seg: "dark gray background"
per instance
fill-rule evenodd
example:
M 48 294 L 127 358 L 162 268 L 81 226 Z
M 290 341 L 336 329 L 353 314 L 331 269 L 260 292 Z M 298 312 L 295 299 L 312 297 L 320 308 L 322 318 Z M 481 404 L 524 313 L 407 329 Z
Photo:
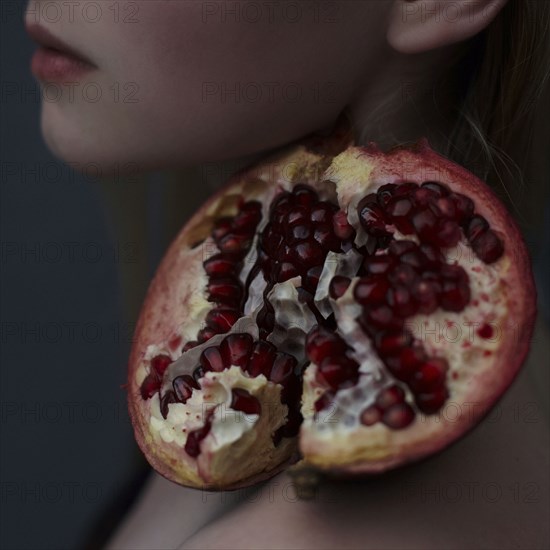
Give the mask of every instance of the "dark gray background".
M 22 18 L 25 2 L 2 1 L 0 43 L 2 81 L 0 91 L 1 292 L 0 449 L 0 546 L 4 549 L 30 549 L 96 547 L 137 490 L 147 468 L 134 442 L 127 414 L 123 384 L 133 325 L 148 281 L 167 243 L 206 191 L 182 186 L 157 173 L 133 181 L 99 182 L 75 173 L 53 158 L 44 146 L 38 127 L 40 104 L 37 86 L 28 70 L 33 46 L 23 31 Z M 544 245 L 536 259 L 540 283 L 549 280 L 550 223 L 547 215 Z M 548 294 L 541 301 L 548 316 Z M 200 182 L 200 172 L 193 173 Z
M 68 170 L 46 150 L 39 132 L 39 95 L 28 68 L 33 46 L 24 32 L 21 17 L 26 2 L 17 3 L 18 13 L 7 12 L 4 0 L 0 35 L 1 69 L 0 169 L 1 215 L 1 397 L 0 503 L 2 510 L 0 546 L 4 549 L 67 548 L 81 547 L 92 540 L 90 533 L 106 511 L 111 510 L 128 486 L 139 486 L 136 476 L 145 466 L 134 442 L 126 410 L 125 393 L 122 388 L 134 319 L 124 310 L 119 273 L 121 264 L 132 270 L 145 263 L 152 267 L 159 257 L 150 258 L 144 243 L 118 237 L 106 219 L 101 185 Z

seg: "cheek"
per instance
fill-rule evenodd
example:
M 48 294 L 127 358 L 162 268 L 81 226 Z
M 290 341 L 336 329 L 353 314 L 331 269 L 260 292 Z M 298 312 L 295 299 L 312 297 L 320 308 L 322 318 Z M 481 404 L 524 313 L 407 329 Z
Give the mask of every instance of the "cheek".
M 139 84 L 144 125 L 165 133 L 170 143 L 178 143 L 195 156 L 201 151 L 209 157 L 234 156 L 277 145 L 330 122 L 350 99 L 357 79 L 368 63 L 368 48 L 356 48 L 363 41 L 374 42 L 379 39 L 374 21 L 364 16 L 355 21 L 343 10 L 336 19 L 322 18 L 312 10 L 310 1 L 301 3 L 301 15 L 295 22 L 280 12 L 258 14 L 255 19 L 242 12 L 223 11 L 226 7 L 262 3 L 200 2 L 168 3 L 166 9 L 157 9 L 152 2 L 142 2 L 140 11 L 141 25 L 123 30 L 128 55 L 121 70 Z M 182 143 L 188 136 L 193 143 Z
M 67 135 L 78 135 L 83 125 L 89 130 L 78 141 L 81 155 L 93 149 L 96 159 L 103 154 L 129 160 L 137 159 L 148 166 L 169 166 L 240 156 L 283 144 L 331 122 L 349 101 L 361 76 L 371 63 L 371 57 L 379 55 L 371 46 L 382 41 L 378 2 L 323 3 L 339 6 L 337 13 L 318 11 L 312 8 L 315 2 L 217 2 L 144 0 L 130 3 L 138 8 L 131 17 L 122 13 L 119 22 L 87 27 L 88 39 L 95 46 L 99 68 L 97 77 L 105 91 L 113 86 L 120 91 L 117 102 L 108 94 L 102 103 L 67 106 L 51 109 L 50 120 L 57 120 L 57 142 Z M 300 6 L 298 12 L 282 11 L 280 6 Z M 241 11 L 252 5 L 259 7 L 259 12 Z M 67 138 L 67 148 L 75 145 Z

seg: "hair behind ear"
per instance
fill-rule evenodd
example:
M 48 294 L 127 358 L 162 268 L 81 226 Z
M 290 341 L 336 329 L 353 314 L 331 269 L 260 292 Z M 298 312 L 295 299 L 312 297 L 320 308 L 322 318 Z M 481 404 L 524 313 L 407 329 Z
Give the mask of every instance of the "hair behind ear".
M 544 167 L 539 164 L 548 160 L 547 154 L 538 155 L 537 166 L 533 166 L 533 152 L 544 138 L 535 136 L 536 121 L 542 131 L 546 131 L 549 124 L 550 109 L 540 99 L 548 85 L 550 72 L 550 2 L 535 0 L 511 0 L 482 34 L 473 39 L 468 51 L 461 61 L 458 73 L 473 72 L 473 77 L 467 80 L 461 91 L 462 100 L 458 102 L 461 107 L 453 134 L 449 137 L 447 154 L 477 172 L 479 176 L 491 183 L 509 202 L 517 206 L 522 200 L 522 172 L 532 188 L 525 190 L 530 199 L 542 194 L 545 185 L 544 180 L 550 171 L 550 162 Z

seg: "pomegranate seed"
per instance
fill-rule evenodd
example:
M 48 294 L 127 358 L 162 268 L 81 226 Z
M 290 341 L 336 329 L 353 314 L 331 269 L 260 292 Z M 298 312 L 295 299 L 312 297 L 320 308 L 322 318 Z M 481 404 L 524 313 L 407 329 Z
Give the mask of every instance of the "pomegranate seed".
M 278 272 L 276 279 L 279 282 L 284 282 L 299 275 L 299 273 L 294 264 L 288 262 L 284 262 L 280 264 Z
M 402 196 L 409 195 L 413 193 L 418 189 L 418 185 L 416 183 L 412 182 L 405 182 L 398 185 L 394 192 L 395 197 L 396 196 Z
M 282 353 L 278 353 L 272 368 L 270 376 L 270 380 L 274 383 L 282 384 L 283 388 L 281 395 L 281 399 L 283 403 L 291 403 L 299 399 L 301 389 L 301 385 L 299 379 L 295 373 L 297 362 L 294 357 Z
M 419 410 L 426 414 L 434 414 L 439 411 L 449 396 L 446 387 L 441 387 L 429 393 L 423 393 L 415 395 L 415 402 Z
M 444 219 L 438 222 L 435 233 L 432 237 L 433 241 L 438 245 L 442 247 L 451 247 L 456 245 L 460 240 L 462 234 L 459 226 L 454 220 Z
M 227 217 L 223 217 L 216 220 L 212 233 L 213 239 L 217 242 L 219 241 L 228 234 L 232 227 L 232 219 Z
M 469 285 L 458 282 L 450 281 L 446 281 L 443 285 L 440 301 L 442 308 L 448 311 L 459 312 L 463 310 L 468 304 L 470 300 L 470 292 Z
M 189 375 L 182 375 L 177 377 L 173 381 L 173 387 L 177 400 L 184 403 L 191 397 L 193 389 L 198 389 L 199 387 L 193 377 Z
M 234 410 L 243 412 L 246 414 L 261 414 L 261 405 L 258 399 L 245 390 L 240 388 L 234 388 L 232 391 L 232 398 L 230 407 Z
M 219 350 L 221 357 L 226 368 L 233 366 L 245 367 L 248 361 L 253 345 L 253 339 L 251 335 L 246 333 L 233 333 L 235 334 L 228 335 L 220 344 Z
M 446 360 L 437 358 L 432 358 L 420 366 L 408 383 L 410 387 L 415 393 L 424 393 L 432 391 L 438 388 L 444 383 L 447 371 L 448 371 L 448 364 Z
M 217 334 L 216 330 L 208 327 L 207 328 L 201 329 L 198 334 L 197 337 L 199 343 L 204 343 Z
M 232 233 L 228 233 L 217 243 L 219 248 L 222 253 L 241 253 L 249 248 L 251 244 L 252 240 L 250 235 L 246 234 Z
M 251 201 L 244 204 L 241 210 L 233 220 L 232 223 L 234 229 L 254 229 L 261 219 L 261 204 L 256 201 Z
M 336 300 L 343 296 L 349 287 L 351 281 L 349 278 L 342 276 L 334 276 L 331 281 L 329 285 L 329 294 L 332 299 Z
M 366 272 L 375 275 L 382 275 L 388 272 L 395 264 L 395 259 L 388 255 L 379 255 L 375 256 L 370 256 L 365 258 L 363 262 L 363 266 Z
M 321 362 L 318 373 L 325 382 L 333 389 L 337 389 L 344 383 L 349 381 L 353 383 L 357 381 L 359 375 L 358 372 L 359 365 L 350 358 L 344 356 L 342 357 L 328 357 Z
M 221 277 L 233 275 L 238 271 L 238 262 L 231 255 L 217 254 L 204 261 L 203 266 L 208 277 Z
M 374 425 L 381 420 L 382 414 L 380 410 L 373 404 L 362 411 L 360 417 L 360 421 L 363 425 L 368 426 Z
M 316 412 L 329 408 L 333 404 L 334 400 L 334 392 L 327 391 L 320 397 L 316 400 L 314 404 L 314 408 Z
M 426 268 L 435 267 L 441 263 L 444 259 L 439 249 L 435 246 L 431 244 L 427 243 L 420 243 L 420 250 L 426 260 Z
M 394 384 L 382 390 L 378 395 L 376 399 L 376 406 L 383 411 L 384 410 L 394 405 L 395 404 L 403 402 L 405 398 L 405 391 L 399 386 Z
M 158 376 L 162 377 L 168 366 L 173 362 L 171 358 L 166 355 L 162 354 L 154 357 L 151 361 L 151 366 Z
M 416 269 L 425 268 L 428 263 L 427 259 L 420 250 L 416 250 L 404 254 L 400 256 L 399 260 L 404 264 L 411 266 Z
M 382 422 L 387 426 L 393 429 L 403 429 L 410 425 L 414 421 L 415 414 L 411 406 L 406 403 L 397 403 L 385 411 L 382 418 Z
M 293 194 L 300 205 L 308 206 L 314 203 L 318 198 L 317 193 L 309 186 L 304 184 L 300 184 L 295 186 L 293 190 Z
M 401 355 L 406 350 L 403 350 L 399 357 L 388 357 L 384 360 L 387 367 L 391 374 L 397 379 L 401 381 L 407 382 L 411 377 L 414 373 L 415 367 L 412 367 L 410 363 L 405 363 L 401 361 Z
M 243 295 L 243 290 L 242 286 L 238 280 L 230 278 L 225 278 L 223 279 L 215 279 L 210 281 L 208 285 L 209 300 L 218 303 L 237 306 L 241 302 Z
M 271 205 L 271 213 L 284 210 L 292 205 L 292 195 L 288 192 L 284 191 L 277 196 L 273 201 Z
M 317 288 L 321 274 L 323 269 L 322 265 L 312 267 L 308 270 L 305 276 L 306 277 L 302 276 L 302 284 L 304 288 L 305 288 L 314 294 Z
M 460 265 L 445 264 L 440 267 L 440 275 L 444 278 L 452 281 L 461 282 L 468 282 L 468 277 L 465 271 Z
M 246 368 L 246 370 L 253 378 L 262 374 L 269 379 L 271 373 L 271 369 L 276 356 L 276 348 L 271 343 L 264 341 L 260 341 L 255 343 L 250 359 Z
M 474 204 L 472 200 L 464 195 L 457 193 L 451 193 L 450 198 L 454 202 L 456 209 L 456 218 L 459 223 L 463 223 L 464 219 L 468 219 L 474 214 Z
M 214 372 L 222 372 L 226 367 L 219 349 L 215 345 L 204 349 L 200 357 L 200 362 L 205 372 L 213 371 Z
M 421 188 L 430 190 L 437 194 L 438 197 L 446 196 L 450 193 L 447 187 L 440 183 L 431 181 L 421 183 Z
M 416 251 L 419 247 L 413 241 L 407 240 L 393 240 L 390 245 L 388 249 L 389 253 L 395 256 L 400 256 L 404 254 L 412 251 Z
M 466 226 L 465 233 L 469 241 L 471 242 L 477 239 L 481 234 L 485 232 L 489 229 L 489 225 L 485 218 L 478 215 L 474 215 L 469 221 Z
M 377 200 L 381 207 L 384 208 L 386 207 L 389 201 L 395 192 L 397 188 L 397 184 L 385 184 L 378 189 L 377 194 Z
M 355 231 L 353 227 L 349 224 L 346 213 L 343 211 L 338 211 L 333 218 L 333 230 L 335 235 L 339 238 L 343 240 L 349 239 L 355 236 Z
M 311 233 L 310 228 L 306 225 L 296 225 L 290 227 L 289 236 L 290 242 L 294 243 L 297 242 L 302 241 L 310 237 Z
M 399 355 L 402 349 L 408 346 L 412 343 L 412 335 L 407 331 L 390 331 L 386 332 L 379 332 L 376 336 L 376 340 L 375 344 L 378 352 L 382 357 L 393 356 Z
M 146 377 L 142 383 L 140 389 L 141 396 L 145 400 L 150 398 L 159 391 L 161 383 L 156 373 L 150 372 Z
M 209 312 L 206 318 L 206 323 L 209 328 L 217 330 L 221 333 L 227 332 L 237 321 L 240 316 L 239 312 L 233 308 L 223 307 L 213 309 Z
M 430 238 L 433 234 L 435 230 L 438 219 L 434 213 L 429 209 L 423 209 L 413 215 L 412 219 L 412 223 L 415 230 L 419 237 L 424 240 Z
M 273 224 L 269 223 L 264 230 L 262 234 L 261 240 L 261 244 L 262 248 L 266 253 L 270 257 L 276 257 L 283 242 L 283 236 L 274 228 Z
M 455 202 L 451 196 L 438 198 L 435 204 L 439 211 L 445 217 L 453 220 L 458 221 L 458 216 L 457 207 Z
M 414 268 L 409 265 L 405 264 L 401 264 L 396 266 L 390 273 L 388 277 L 389 281 L 393 284 L 407 286 L 407 287 L 413 284 L 418 278 L 417 273 Z
M 382 237 L 388 235 L 388 233 L 385 228 L 386 227 L 384 211 L 382 209 L 376 202 L 372 202 L 372 198 L 367 202 L 368 196 L 359 203 L 358 208 L 359 220 L 364 229 L 370 234 L 376 237 Z
M 394 287 L 389 289 L 387 296 L 387 302 L 389 306 L 395 314 L 403 318 L 413 315 L 418 311 L 418 306 L 411 295 L 411 294 L 407 287 L 401 285 L 397 285 Z
M 484 262 L 488 264 L 493 263 L 502 257 L 504 250 L 503 244 L 493 231 L 489 229 L 471 241 L 472 248 L 477 256 Z
M 308 222 L 307 210 L 300 206 L 296 206 L 291 209 L 288 213 L 286 220 L 286 226 L 290 227 L 298 225 L 307 224 Z
M 408 380 L 426 359 L 426 355 L 424 351 L 421 347 L 406 347 L 400 352 L 399 359 L 399 366 L 402 374 L 407 375 L 406 377 Z
M 312 267 L 323 262 L 325 254 L 320 245 L 314 241 L 308 241 L 298 244 L 293 250 L 293 258 L 296 263 Z
M 319 225 L 316 229 L 314 233 L 314 240 L 324 249 L 329 249 L 335 251 L 340 251 L 341 247 L 341 241 L 334 235 L 332 227 L 328 225 Z M 324 253 L 323 256 L 324 259 Z
M 354 288 L 354 297 L 356 301 L 362 305 L 367 305 L 381 303 L 385 300 L 386 294 L 389 288 L 387 280 L 380 277 L 366 277 L 368 278 L 363 278 L 358 281 Z
M 415 204 L 422 206 L 427 206 L 438 198 L 439 196 L 437 193 L 427 188 L 421 187 L 414 192 L 413 196 Z
M 306 352 L 309 360 L 316 364 L 320 364 L 324 359 L 343 355 L 347 351 L 347 346 L 342 338 L 323 327 L 315 326 L 309 333 L 306 339 Z
M 204 426 L 196 430 L 191 431 L 188 435 L 186 443 L 184 448 L 187 454 L 195 459 L 200 453 L 200 444 L 210 432 L 211 426 L 210 422 L 207 422 Z
M 173 391 L 169 390 L 161 397 L 160 402 L 160 411 L 164 419 L 166 419 L 168 415 L 169 411 L 169 404 L 176 403 L 176 397 Z
M 378 328 L 383 328 L 391 329 L 389 328 L 400 329 L 403 325 L 403 321 L 399 319 L 389 306 L 385 305 L 381 305 L 373 308 L 366 312 L 364 321 L 368 324 Z
M 395 196 L 389 202 L 387 208 L 387 212 L 396 228 L 403 234 L 406 235 L 410 234 L 414 232 L 414 228 L 410 220 L 413 209 L 413 204 L 409 198 L 405 197 Z
M 199 345 L 199 342 L 197 341 L 190 341 L 185 344 L 182 349 L 182 353 L 184 353 L 191 349 L 192 349 L 198 345 Z
M 326 203 L 320 203 L 312 210 L 310 218 L 312 222 L 319 223 L 330 223 L 333 215 L 333 209 L 330 204 Z
M 418 310 L 420 313 L 427 314 L 433 313 L 439 306 L 439 296 L 441 292 L 441 285 L 434 281 L 418 280 L 413 285 L 411 289 L 412 295 L 418 306 Z

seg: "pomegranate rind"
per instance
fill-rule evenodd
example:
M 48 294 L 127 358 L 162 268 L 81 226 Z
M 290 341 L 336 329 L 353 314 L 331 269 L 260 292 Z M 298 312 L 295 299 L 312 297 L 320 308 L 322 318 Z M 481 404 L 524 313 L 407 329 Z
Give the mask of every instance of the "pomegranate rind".
M 336 182 L 340 207 L 353 209 L 355 198 L 364 194 L 378 183 L 441 181 L 453 190 L 475 199 L 477 213 L 485 217 L 504 244 L 505 255 L 489 268 L 499 276 L 507 312 L 502 322 L 514 337 L 503 339 L 494 354 L 478 372 L 470 375 L 464 392 L 456 403 L 460 409 L 460 415 L 440 414 L 418 418 L 410 428 L 396 431 L 379 424 L 367 427 L 359 425 L 353 430 L 340 429 L 332 431 L 329 437 L 322 437 L 314 426 L 305 421 L 300 434 L 300 450 L 306 464 L 337 475 L 370 474 L 381 472 L 418 460 L 443 449 L 461 437 L 481 420 L 512 383 L 528 353 L 536 315 L 536 292 L 527 249 L 516 223 L 489 187 L 471 173 L 433 151 L 425 139 L 411 147 L 400 147 L 385 153 L 372 144 L 367 147 L 351 147 L 336 157 L 324 176 Z M 304 390 L 311 409 L 311 395 L 315 384 L 314 365 L 305 372 Z
M 151 400 L 143 400 L 140 393 L 140 385 L 144 376 L 148 348 L 153 345 L 158 352 L 167 353 L 175 360 L 181 353 L 182 338 L 191 323 L 197 323 L 197 317 L 204 319 L 207 312 L 205 300 L 201 300 L 206 280 L 202 264 L 204 260 L 214 253 L 213 244 L 209 237 L 214 222 L 218 217 L 237 214 L 240 200 L 260 200 L 264 205 L 270 203 L 273 197 L 281 188 L 290 189 L 297 182 L 315 185 L 330 163 L 334 154 L 341 152 L 350 142 L 351 137 L 345 124 L 340 124 L 330 137 L 312 136 L 302 143 L 281 150 L 258 165 L 238 173 L 198 210 L 173 241 L 160 264 L 150 285 L 137 323 L 128 368 L 128 407 L 137 443 L 150 464 L 162 476 L 181 485 L 204 489 L 235 489 L 251 485 L 275 475 L 297 460 L 296 443 L 285 444 L 288 449 L 283 460 L 268 471 L 254 474 L 235 483 L 209 483 L 200 475 L 196 461 L 188 456 L 182 448 L 162 441 L 150 426 Z

